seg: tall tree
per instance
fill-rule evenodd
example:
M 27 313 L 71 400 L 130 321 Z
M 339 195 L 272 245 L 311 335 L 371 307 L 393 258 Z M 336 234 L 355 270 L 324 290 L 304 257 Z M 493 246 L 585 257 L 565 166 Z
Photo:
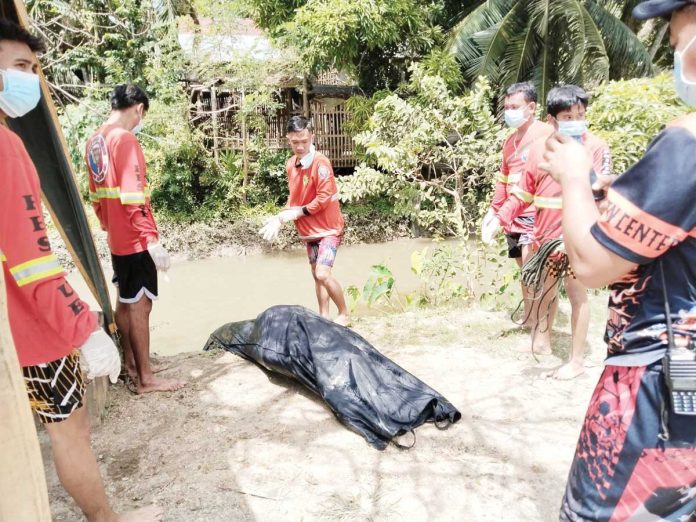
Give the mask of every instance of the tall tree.
M 609 0 L 489 0 L 482 2 L 452 29 L 449 48 L 462 63 L 466 77 L 470 82 L 482 74 L 501 90 L 515 82 L 531 80 L 536 83 L 542 101 L 554 84 L 562 82 L 590 85 L 607 80 L 648 75 L 653 71 L 651 57 L 645 45 L 622 20 L 629 1 Z

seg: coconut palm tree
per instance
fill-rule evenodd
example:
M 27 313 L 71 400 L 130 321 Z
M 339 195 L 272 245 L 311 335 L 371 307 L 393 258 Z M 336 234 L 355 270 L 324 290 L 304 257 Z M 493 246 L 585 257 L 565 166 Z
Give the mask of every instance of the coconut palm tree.
M 531 80 L 537 85 L 540 100 L 544 100 L 549 89 L 556 83 L 570 83 L 590 85 L 611 79 L 649 75 L 652 71 L 651 57 L 646 47 L 631 29 L 621 20 L 626 18 L 635 0 L 488 0 L 481 3 L 452 28 L 449 49 L 461 62 L 467 79 L 471 81 L 481 75 L 486 76 L 502 90 L 515 82 Z

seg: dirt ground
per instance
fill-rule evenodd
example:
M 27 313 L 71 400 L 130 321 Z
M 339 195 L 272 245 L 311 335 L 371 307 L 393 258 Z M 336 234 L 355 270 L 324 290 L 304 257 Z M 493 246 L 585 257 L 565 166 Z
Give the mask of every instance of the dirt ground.
M 354 327 L 378 349 L 446 396 L 462 412 L 462 420 L 443 432 L 430 424 L 417 429 L 417 445 L 407 452 L 391 446 L 383 452 L 373 449 L 359 436 L 343 427 L 323 404 L 286 379 L 270 379 L 252 364 L 225 352 L 186 354 L 164 359 L 172 365 L 166 374 L 186 377 L 191 383 L 183 392 L 135 397 L 120 384 L 111 388 L 109 406 L 102 424 L 94 428 L 93 445 L 115 506 L 120 510 L 156 502 L 165 508 L 167 521 L 426 521 L 555 521 L 584 412 L 602 366 L 603 348 L 601 337 L 604 298 L 594 298 L 587 374 L 568 383 L 543 380 L 541 372 L 557 366 L 569 347 L 567 317 L 559 322 L 555 355 L 536 360 L 510 350 L 527 338 L 503 314 L 469 309 L 420 312 L 360 319 Z M 41 434 L 54 521 L 81 520 L 80 514 L 60 486 L 51 463 L 46 438 Z

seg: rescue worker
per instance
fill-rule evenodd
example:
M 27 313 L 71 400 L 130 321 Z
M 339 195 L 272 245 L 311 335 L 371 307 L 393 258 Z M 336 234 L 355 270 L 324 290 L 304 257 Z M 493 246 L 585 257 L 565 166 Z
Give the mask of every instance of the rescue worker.
M 287 138 L 294 154 L 286 164 L 289 188 L 289 198 L 286 208 L 267 222 L 260 232 L 266 240 L 274 240 L 285 222 L 294 221 L 300 238 L 305 242 L 315 286 L 320 316 L 330 318 L 330 299 L 336 305 L 338 312 L 335 322 L 344 326 L 350 325 L 350 317 L 341 285 L 332 274 L 332 270 L 338 249 L 343 239 L 344 221 L 338 200 L 338 192 L 333 170 L 329 159 L 315 150 L 312 122 L 303 116 L 295 116 L 289 119 L 287 127 Z
M 158 298 L 158 270 L 165 271 L 171 266 L 169 254 L 162 244 L 152 212 L 144 154 L 136 136 L 141 129 L 150 102 L 146 94 L 139 86 L 126 84 L 115 87 L 110 97 L 112 111 L 107 121 L 89 139 L 86 146 L 86 163 L 88 167 L 90 198 L 102 228 L 107 232 L 114 273 L 113 281 L 119 290 L 115 314 L 123 348 L 126 368 L 139 393 L 162 391 L 175 391 L 185 384 L 177 380 L 157 378 L 150 361 L 150 327 L 149 320 L 153 301 Z
M 585 150 L 572 140 L 558 134 L 550 138 L 542 167 L 562 184 L 563 230 L 566 251 L 578 279 L 589 288 L 610 287 L 609 314 L 606 331 L 608 354 L 604 369 L 590 401 L 572 465 L 560 515 L 562 521 L 592 520 L 597 521 L 651 520 L 688 521 L 696 520 L 696 417 L 688 414 L 696 412 L 696 259 L 696 113 L 692 113 L 668 125 L 650 144 L 643 158 L 615 181 L 607 194 L 608 208 L 602 215 L 595 206 L 588 176 L 592 163 Z M 670 17 L 670 42 L 674 50 L 674 74 L 677 93 L 685 103 L 696 107 L 696 2 L 692 0 L 652 0 L 638 4 L 632 12 L 636 18 Z
M 31 406 L 48 433 L 56 470 L 61 483 L 90 522 L 147 522 L 161 520 L 162 510 L 154 506 L 118 515 L 110 508 L 98 464 L 90 446 L 90 430 L 87 409 L 84 404 L 85 384 L 80 364 L 80 348 L 90 344 L 112 342 L 99 326 L 97 316 L 70 286 L 60 265 L 51 248 L 44 223 L 39 181 L 36 170 L 21 139 L 6 127 L 6 118 L 21 118 L 37 106 L 41 95 L 36 52 L 43 50 L 42 42 L 14 23 L 0 18 L 0 256 L 7 288 L 9 323 Z M 116 360 L 116 375 L 120 365 Z

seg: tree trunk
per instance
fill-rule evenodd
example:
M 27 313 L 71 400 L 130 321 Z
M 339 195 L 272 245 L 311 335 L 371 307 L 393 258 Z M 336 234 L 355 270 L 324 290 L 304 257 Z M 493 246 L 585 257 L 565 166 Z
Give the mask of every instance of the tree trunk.
M 241 89 L 241 96 L 240 109 L 241 121 L 242 145 L 243 165 L 242 196 L 245 203 L 246 201 L 246 189 L 248 184 L 249 168 L 249 155 L 248 138 L 249 140 L 245 107 L 246 98 L 244 89 Z
M 3 271 L 0 269 L 0 398 L 2 417 L 0 424 L 0 461 L 2 465 L 0 476 L 0 521 L 33 521 L 42 522 L 51 520 L 45 476 L 37 435 L 23 379 L 9 328 Z

